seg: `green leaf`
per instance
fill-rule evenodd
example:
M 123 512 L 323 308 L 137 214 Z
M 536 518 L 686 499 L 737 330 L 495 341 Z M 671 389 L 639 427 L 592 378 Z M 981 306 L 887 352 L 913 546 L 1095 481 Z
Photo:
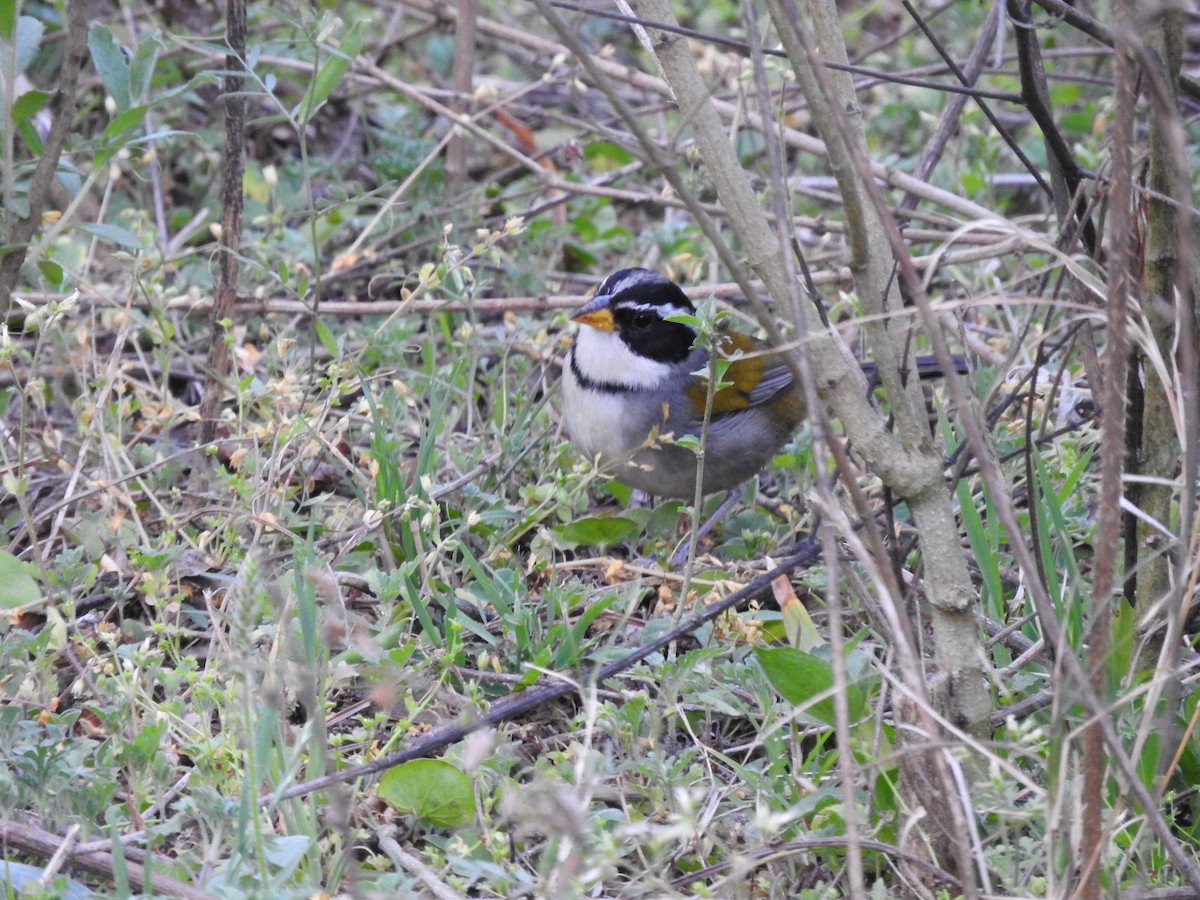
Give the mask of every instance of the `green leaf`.
M 263 854 L 268 861 L 284 873 L 290 873 L 300 864 L 312 843 L 312 839 L 306 835 L 276 835 L 268 836 L 263 842 Z
M 66 900 L 86 900 L 97 895 L 82 882 L 61 876 L 53 885 L 53 893 L 47 893 L 45 888 L 39 882 L 45 872 L 45 868 L 7 860 L 0 867 L 0 890 L 5 897 L 14 896 L 53 896 Z M 0 6 L 11 6 L 15 4 L 0 2 Z
M 813 654 L 792 647 L 758 648 L 755 654 L 768 679 L 784 700 L 795 705 L 820 722 L 831 727 L 835 725 L 834 701 L 831 693 L 833 685 L 833 673 L 829 662 Z M 846 690 L 851 723 L 861 715 L 865 699 L 861 688 L 851 683 Z
M 455 766 L 442 760 L 432 759 L 419 759 L 408 762 L 386 772 L 380 779 L 377 792 L 384 802 L 403 813 L 413 815 L 429 825 L 447 828 L 466 825 L 473 821 L 475 812 L 471 779 Z
M 296 113 L 296 118 L 303 123 L 307 123 L 341 81 L 362 48 L 361 21 L 356 21 L 340 42 L 338 51 L 322 65 L 311 83 Z
M 448 35 L 434 35 L 427 42 L 425 47 L 426 59 L 426 65 L 435 72 L 444 77 L 448 77 L 452 69 L 454 54 L 454 39 Z
M 341 341 L 320 318 L 314 319 L 314 325 L 317 336 L 327 351 L 335 358 L 340 358 L 342 355 Z
M 763 155 L 766 141 L 761 132 L 757 130 L 747 129 L 738 130 L 734 143 L 737 154 L 744 164 L 748 164 L 754 159 Z
M 1083 96 L 1083 85 L 1066 82 L 1059 82 L 1050 87 L 1051 104 L 1056 107 L 1069 106 L 1079 102 Z
M 75 225 L 77 229 L 93 235 L 104 242 L 136 251 L 142 251 L 143 243 L 127 230 L 113 225 L 94 223 L 80 223 Z
M 606 172 L 613 171 L 627 165 L 633 161 L 633 156 L 618 144 L 610 141 L 597 141 L 584 147 L 583 156 L 593 170 L 599 172 Z
M 16 19 L 16 30 L 14 43 L 15 51 L 15 75 L 19 76 L 26 70 L 38 52 L 44 31 L 44 24 L 39 20 L 29 16 L 21 16 Z M 6 22 L 0 25 L 4 34 L 12 34 L 12 12 L 16 4 L 11 2 L 5 2 L 0 5 L 6 8 Z M 0 59 L 4 60 L 6 66 L 9 47 L 0 45 Z
M 57 290 L 62 288 L 65 280 L 64 272 L 61 266 L 52 260 L 42 259 L 36 263 L 43 277 L 53 289 Z
M 780 614 L 790 646 L 806 651 L 824 646 L 825 642 L 807 609 L 788 584 L 787 592 L 780 600 Z
M 105 26 L 94 22 L 89 30 L 88 41 L 89 50 L 94 64 L 107 92 L 113 97 L 119 112 L 127 111 L 132 105 L 129 64 L 124 50 L 116 41 L 111 31 Z
M 12 108 L 12 121 L 18 123 L 26 121 L 34 117 L 39 111 L 45 107 L 51 98 L 51 94 L 42 91 L 32 90 L 23 94 L 14 101 Z
M 0 551 L 0 609 L 17 609 L 34 603 L 41 598 L 42 592 L 36 579 L 37 569 L 32 563 L 23 562 L 7 551 Z
M 614 479 L 610 479 L 605 485 L 607 492 L 611 495 L 623 506 L 628 506 L 632 499 L 633 489 L 627 485 Z
M 631 518 L 620 516 L 593 516 L 579 519 L 552 529 L 551 532 L 557 544 L 566 550 L 581 545 L 589 545 L 605 547 L 625 541 L 635 536 L 641 528 L 641 523 Z
M 1091 135 L 1096 117 L 1090 112 L 1066 112 L 1057 117 L 1063 130 L 1071 134 L 1084 135 Z
M 156 62 L 164 45 L 157 32 L 141 40 L 130 62 L 128 74 L 129 88 L 132 102 L 146 102 Z
M 82 187 L 82 179 L 78 170 L 71 166 L 69 162 L 65 161 L 60 161 L 59 167 L 56 171 L 55 178 L 71 198 L 78 194 Z
M 983 192 L 986 187 L 986 182 L 979 174 L 972 171 L 968 171 L 961 174 L 960 181 L 964 190 L 968 196 L 974 196 Z
M 148 107 L 144 105 L 137 105 L 121 112 L 112 118 L 101 134 L 101 139 L 106 141 L 114 139 L 136 127 L 143 121 Z
M 17 127 L 18 131 L 26 145 L 29 149 L 32 156 L 36 157 L 41 155 L 43 150 L 43 145 L 40 136 L 30 120 L 25 120 L 17 123 Z

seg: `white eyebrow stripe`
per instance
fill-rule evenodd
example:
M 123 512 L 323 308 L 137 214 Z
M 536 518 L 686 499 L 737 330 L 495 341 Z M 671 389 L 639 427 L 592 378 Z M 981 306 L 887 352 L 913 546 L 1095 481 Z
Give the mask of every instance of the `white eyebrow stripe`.
M 690 314 L 691 311 L 684 307 L 674 303 L 654 303 L 640 302 L 635 300 L 622 298 L 615 306 L 623 309 L 627 309 L 637 312 L 648 312 L 665 316 L 669 315 Z
M 654 283 L 663 283 L 666 279 L 657 273 L 647 269 L 631 269 L 620 273 L 616 273 L 603 281 L 599 287 L 597 293 L 617 294 L 629 289 L 643 284 Z M 621 275 L 620 279 L 615 277 Z

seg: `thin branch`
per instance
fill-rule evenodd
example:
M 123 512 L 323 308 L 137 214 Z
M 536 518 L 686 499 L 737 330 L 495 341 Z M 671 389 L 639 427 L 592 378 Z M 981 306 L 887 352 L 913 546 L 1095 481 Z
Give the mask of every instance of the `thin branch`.
M 954 74 L 965 86 L 973 86 L 982 71 L 998 29 L 1004 0 L 995 0 L 965 65 L 965 69 L 959 67 L 943 44 L 909 0 L 903 0 L 904 6 L 934 48 Z M 951 136 L 959 126 L 959 119 L 967 99 L 967 95 L 959 94 L 950 98 L 934 132 L 923 151 L 915 172 L 917 177 L 924 180 L 928 178 Z M 1047 195 L 1051 192 L 1040 171 L 982 96 L 975 94 L 977 105 L 1013 153 Z M 914 195 L 907 194 L 901 204 L 902 209 L 915 207 L 918 201 Z
M 820 557 L 820 547 L 812 542 L 804 542 L 796 553 L 781 560 L 777 566 L 717 603 L 708 606 L 652 641 L 590 673 L 582 673 L 577 677 L 560 676 L 560 680 L 552 684 L 544 684 L 545 678 L 518 694 L 512 695 L 494 703 L 486 714 L 466 722 L 449 724 L 433 729 L 411 745 L 370 762 L 292 786 L 275 795 L 263 797 L 259 805 L 267 806 L 332 786 L 381 772 L 413 759 L 427 757 L 479 730 L 506 722 L 552 701 L 578 693 L 586 694 L 592 684 L 596 685 L 625 672 L 646 658 L 663 650 L 674 642 L 732 610 L 740 610 L 755 600 L 770 593 L 772 581 L 800 567 L 811 564 Z

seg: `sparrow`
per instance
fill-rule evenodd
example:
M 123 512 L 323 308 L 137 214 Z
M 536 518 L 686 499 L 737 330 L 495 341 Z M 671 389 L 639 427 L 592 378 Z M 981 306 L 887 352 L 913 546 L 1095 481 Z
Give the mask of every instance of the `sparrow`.
M 583 325 L 567 355 L 563 384 L 563 420 L 569 439 L 582 454 L 597 461 L 601 470 L 634 488 L 656 496 L 693 499 L 700 456 L 694 448 L 678 442 L 683 436 L 701 437 L 708 393 L 708 348 L 696 346 L 696 329 L 670 317 L 695 314 L 695 307 L 680 287 L 660 274 L 643 268 L 626 268 L 613 273 L 601 283 L 595 296 L 575 312 L 571 319 Z M 717 351 L 730 361 L 713 396 L 709 424 L 703 448 L 703 494 L 734 488 L 760 472 L 790 438 L 807 413 L 803 392 L 781 353 L 748 335 L 731 331 L 720 336 Z
M 583 325 L 567 355 L 563 381 L 562 411 L 566 433 L 579 452 L 596 461 L 603 472 L 636 489 L 661 497 L 694 499 L 700 454 L 680 438 L 701 436 L 708 393 L 709 349 L 696 345 L 696 330 L 685 322 L 671 320 L 678 315 L 695 316 L 695 306 L 679 286 L 658 273 L 642 268 L 625 268 L 605 278 L 592 298 L 574 313 L 572 320 Z M 717 351 L 729 361 L 712 398 L 709 423 L 703 446 L 703 494 L 735 488 L 760 472 L 788 441 L 807 413 L 804 393 L 781 352 L 744 333 L 727 332 L 718 336 Z M 943 371 L 935 356 L 913 359 L 919 377 L 939 377 Z M 953 363 L 960 372 L 967 371 L 966 360 L 956 356 Z M 861 364 L 874 384 L 875 365 Z

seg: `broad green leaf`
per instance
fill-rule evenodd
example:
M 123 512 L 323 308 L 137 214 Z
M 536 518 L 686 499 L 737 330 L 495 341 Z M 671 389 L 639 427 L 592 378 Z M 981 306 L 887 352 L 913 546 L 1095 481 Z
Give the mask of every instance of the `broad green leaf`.
M 29 16 L 21 16 L 16 19 L 15 26 L 15 75 L 19 76 L 26 70 L 38 52 L 44 32 L 44 24 L 39 20 Z M 6 21 L 0 24 L 4 34 L 11 34 L 13 25 L 11 14 L 16 4 L 8 1 L 0 4 L 6 8 Z M 10 47 L 0 42 L 0 58 L 7 68 L 7 55 Z
M 593 516 L 579 519 L 550 530 L 555 540 L 561 546 L 568 549 L 581 545 L 588 545 L 605 547 L 620 543 L 633 537 L 639 532 L 641 525 L 634 519 L 618 516 Z
M 111 31 L 105 26 L 94 22 L 89 30 L 88 43 L 93 62 L 107 91 L 113 98 L 119 112 L 123 112 L 132 106 L 129 65 L 123 48 L 118 44 Z
M 455 766 L 442 760 L 432 759 L 421 759 L 408 762 L 388 771 L 381 777 L 377 791 L 380 798 L 400 812 L 412 815 L 432 826 L 449 828 L 468 824 L 473 821 L 475 812 L 471 779 Z
M 34 603 L 41 598 L 42 592 L 36 579 L 37 569 L 34 565 L 20 560 L 7 551 L 0 551 L 0 609 L 17 609 Z
M 833 676 L 829 662 L 813 654 L 792 647 L 757 648 L 756 656 L 768 679 L 783 699 L 803 709 L 809 715 L 832 728 L 835 724 L 835 710 L 832 696 Z M 861 715 L 864 702 L 863 689 L 851 683 L 846 690 L 851 723 Z
M 103 241 L 117 246 L 136 251 L 143 250 L 142 242 L 127 230 L 114 225 L 95 223 L 81 223 L 74 225 L 77 229 L 93 235 Z

